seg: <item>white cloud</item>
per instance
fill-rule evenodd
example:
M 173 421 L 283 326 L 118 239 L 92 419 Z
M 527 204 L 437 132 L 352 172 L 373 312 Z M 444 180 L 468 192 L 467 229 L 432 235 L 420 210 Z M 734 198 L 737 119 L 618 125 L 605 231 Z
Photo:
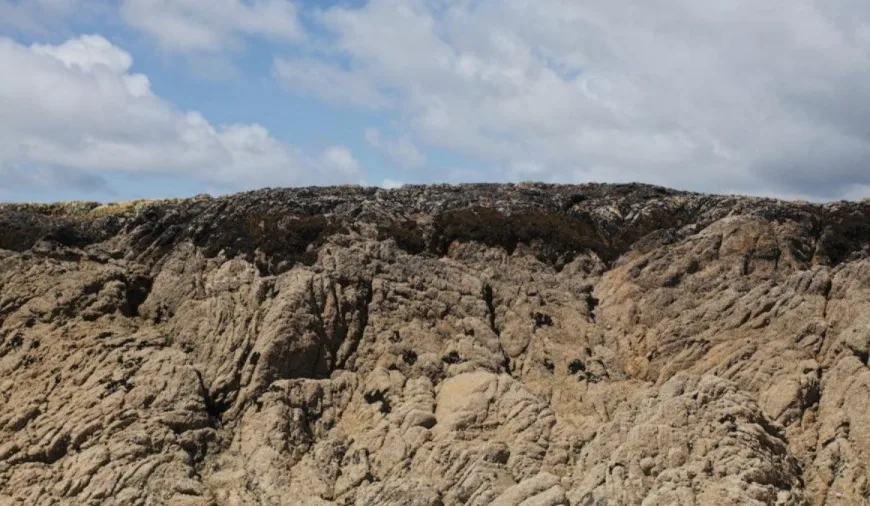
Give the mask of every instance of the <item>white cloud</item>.
M 365 132 L 365 137 L 368 143 L 377 150 L 384 154 L 402 169 L 418 169 L 423 167 L 426 162 L 425 156 L 410 139 L 408 136 L 402 136 L 397 139 L 386 139 L 381 135 L 380 131 L 374 128 L 368 128 Z
M 105 0 L 0 0 L 0 27 L 12 27 L 18 29 L 30 31 L 45 31 L 49 25 L 57 23 L 65 19 L 95 12 L 103 9 Z
M 127 24 L 149 35 L 165 50 L 186 53 L 215 52 L 240 47 L 243 43 L 243 37 L 250 36 L 279 41 L 298 41 L 305 35 L 297 17 L 297 9 L 291 0 L 198 0 L 122 0 L 121 15 Z
M 146 75 L 130 72 L 133 61 L 130 55 L 100 36 L 92 35 L 73 39 L 57 46 L 41 45 L 24 46 L 7 38 L 0 38 L 0 67 L 16 71 L 0 73 L 0 174 L 15 178 L 22 184 L 59 183 L 59 178 L 78 184 L 94 186 L 105 175 L 115 173 L 178 175 L 233 189 L 272 185 L 325 183 L 357 179 L 361 169 L 351 153 L 342 147 L 330 147 L 321 156 L 309 157 L 296 148 L 278 141 L 262 126 L 255 124 L 213 125 L 198 112 L 181 110 L 153 93 Z
M 64 64 L 68 68 L 76 68 L 84 73 L 92 73 L 101 66 L 105 67 L 109 72 L 116 74 L 124 74 L 131 68 L 133 61 L 132 57 L 126 52 L 112 44 L 103 37 L 96 35 L 85 35 L 75 39 L 69 40 L 58 46 L 35 44 L 31 46 L 31 51 L 36 54 L 50 56 Z
M 360 173 L 360 167 L 359 163 L 348 149 L 342 146 L 330 146 L 322 154 L 320 158 L 322 165 L 334 170 L 343 175 L 351 176 Z
M 406 184 L 397 180 L 386 178 L 381 182 L 380 187 L 386 189 L 395 189 L 403 187 Z
M 347 70 L 313 59 L 302 59 L 276 58 L 273 67 L 275 75 L 283 86 L 310 96 L 314 96 L 332 104 L 343 104 L 347 103 L 357 107 L 376 109 L 386 106 L 386 98 L 368 78 L 355 72 Z
M 520 0 L 371 0 L 357 7 L 335 6 L 317 17 L 330 35 L 315 43 L 331 45 L 334 65 L 313 61 L 285 82 L 288 87 L 352 105 L 368 104 L 374 95 L 387 102 L 382 107 L 422 144 L 456 152 L 502 168 L 489 177 L 531 177 L 547 180 L 636 180 L 704 190 L 804 194 L 827 198 L 845 194 L 870 181 L 865 161 L 870 158 L 870 35 L 870 4 L 856 0 L 774 0 L 767 2 L 736 0 L 720 4 L 690 0 L 662 0 L 630 5 L 610 1 Z M 275 74 L 283 75 L 279 59 Z

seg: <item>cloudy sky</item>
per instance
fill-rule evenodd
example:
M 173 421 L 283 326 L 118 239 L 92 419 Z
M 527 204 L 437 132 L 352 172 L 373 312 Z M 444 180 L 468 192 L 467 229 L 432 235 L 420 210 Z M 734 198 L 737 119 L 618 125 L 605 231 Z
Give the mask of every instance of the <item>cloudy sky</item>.
M 230 192 L 260 187 L 351 183 L 386 186 L 408 183 L 481 181 L 612 182 L 639 181 L 686 189 L 821 200 L 870 198 L 870 4 L 865 0 L 650 0 L 631 2 L 603 0 L 0 0 L 0 200 L 108 200 Z

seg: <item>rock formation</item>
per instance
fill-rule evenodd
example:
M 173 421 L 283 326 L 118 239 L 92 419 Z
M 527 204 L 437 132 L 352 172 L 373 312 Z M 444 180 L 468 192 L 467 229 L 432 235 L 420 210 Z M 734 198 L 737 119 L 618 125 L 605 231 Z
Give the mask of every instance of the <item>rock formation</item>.
M 687 193 L 640 185 L 521 185 L 412 186 L 390 191 L 355 187 L 264 190 L 225 197 L 112 204 L 0 205 L 0 504 L 19 505 L 510 505 L 849 505 L 870 504 L 870 203 L 815 204 Z

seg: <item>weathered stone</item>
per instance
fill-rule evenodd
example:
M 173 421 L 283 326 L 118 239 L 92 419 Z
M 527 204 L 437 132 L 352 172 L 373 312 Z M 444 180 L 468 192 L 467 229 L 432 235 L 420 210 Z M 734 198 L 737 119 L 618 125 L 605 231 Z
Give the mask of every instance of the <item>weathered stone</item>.
M 870 420 L 864 400 L 870 385 L 870 204 L 811 204 L 685 193 L 641 185 L 522 185 L 410 186 L 391 191 L 354 187 L 265 190 L 225 197 L 112 204 L 0 205 L 0 504 L 368 505 L 642 505 L 702 504 L 844 505 L 870 503 Z

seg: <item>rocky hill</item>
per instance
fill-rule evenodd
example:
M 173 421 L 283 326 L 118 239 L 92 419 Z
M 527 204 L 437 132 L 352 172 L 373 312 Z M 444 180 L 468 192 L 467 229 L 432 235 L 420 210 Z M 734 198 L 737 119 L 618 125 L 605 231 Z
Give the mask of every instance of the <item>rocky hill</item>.
M 469 185 L 409 187 L 391 191 L 353 187 L 264 190 L 225 197 L 114 204 L 0 205 L 0 504 L 7 505 L 459 505 L 849 505 L 870 504 L 870 203 L 814 204 L 686 193 L 642 185 Z

